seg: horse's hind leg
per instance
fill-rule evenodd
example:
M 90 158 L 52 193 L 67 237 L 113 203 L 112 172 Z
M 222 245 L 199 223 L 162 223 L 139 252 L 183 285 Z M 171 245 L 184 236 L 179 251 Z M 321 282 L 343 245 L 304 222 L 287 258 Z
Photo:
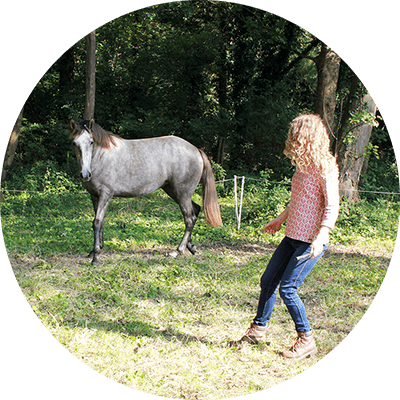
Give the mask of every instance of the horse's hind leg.
M 179 254 L 183 254 L 186 248 L 193 254 L 195 253 L 196 247 L 192 244 L 191 239 L 191 235 L 198 216 L 200 211 L 200 206 L 195 203 L 190 199 L 189 201 L 181 202 L 179 205 L 184 218 L 185 226 L 185 231 L 182 239 L 177 249 L 169 254 L 171 257 L 175 257 Z
M 186 195 L 179 197 L 176 192 L 170 185 L 167 185 L 162 188 L 179 206 L 181 211 L 184 218 L 185 226 L 185 232 L 180 244 L 177 249 L 168 254 L 172 257 L 175 257 L 185 252 L 186 247 L 193 255 L 196 251 L 196 247 L 192 244 L 191 240 L 191 236 L 193 229 L 198 217 L 201 207 L 197 204 L 191 200 L 191 196 Z
M 201 207 L 196 203 L 192 201 L 193 210 L 195 215 L 195 218 L 192 229 L 193 230 L 195 222 L 196 222 L 201 209 Z M 190 235 L 187 243 L 187 247 L 190 252 L 194 255 L 196 251 L 196 246 L 192 244 L 191 237 L 191 233 L 193 232 L 190 232 Z

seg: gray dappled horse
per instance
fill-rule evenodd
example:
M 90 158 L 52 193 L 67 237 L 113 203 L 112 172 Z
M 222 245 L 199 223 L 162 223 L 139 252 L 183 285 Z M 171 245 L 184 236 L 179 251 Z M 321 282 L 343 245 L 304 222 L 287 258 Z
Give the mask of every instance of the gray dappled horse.
M 222 225 L 214 178 L 211 165 L 204 152 L 179 137 L 169 136 L 145 139 L 126 140 L 107 132 L 92 120 L 76 123 L 71 119 L 68 129 L 73 141 L 83 187 L 90 193 L 95 213 L 93 224 L 94 238 L 94 246 L 88 257 L 92 258 L 92 264 L 98 264 L 100 251 L 103 246 L 103 231 L 105 214 L 108 206 L 113 196 L 122 197 L 136 197 L 149 194 L 161 188 L 178 204 L 183 215 L 185 224 L 185 233 L 176 251 L 171 252 L 170 256 L 175 257 L 187 248 L 193 255 L 196 249 L 191 240 L 191 234 L 200 211 L 200 206 L 192 201 L 193 194 L 201 179 L 202 187 L 203 205 L 207 222 L 214 227 Z

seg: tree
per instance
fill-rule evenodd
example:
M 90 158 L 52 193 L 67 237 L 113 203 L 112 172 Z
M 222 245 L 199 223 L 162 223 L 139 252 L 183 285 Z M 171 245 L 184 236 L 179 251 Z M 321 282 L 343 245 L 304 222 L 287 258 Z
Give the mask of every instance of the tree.
M 11 166 L 15 156 L 16 149 L 18 144 L 21 127 L 23 115 L 23 108 L 20 112 L 16 122 L 13 129 L 6 151 L 5 157 L 3 163 L 3 167 L 1 179 L 2 183 L 6 179 L 7 171 Z M 3 195 L 1 191 L 0 194 L 0 201 L 4 201 Z
M 7 148 L 3 164 L 2 176 L 1 178 L 3 182 L 6 177 L 7 169 L 11 166 L 14 159 L 16 149 L 18 144 L 21 127 L 23 115 L 23 108 L 19 114 L 14 126 Z
M 360 82 L 352 78 L 352 72 L 336 53 L 311 34 L 300 27 L 273 14 L 236 3 L 197 0 L 182 2 L 164 3 L 127 14 L 97 29 L 67 51 L 47 72 L 35 88 L 24 107 L 24 134 L 19 143 L 14 164 L 8 175 L 8 179 L 12 178 L 12 171 L 19 166 L 30 169 L 32 165 L 52 159 L 64 171 L 69 166 L 65 156 L 71 148 L 63 128 L 70 118 L 79 118 L 83 109 L 85 120 L 93 117 L 96 102 L 96 120 L 106 129 L 129 139 L 159 136 L 173 134 L 183 137 L 202 149 L 228 171 L 246 173 L 272 169 L 274 181 L 292 174 L 292 166 L 283 153 L 289 122 L 300 113 L 311 112 L 320 114 L 325 121 L 329 132 L 337 136 L 332 147 L 339 158 L 350 160 L 351 154 L 345 155 L 351 140 L 348 134 L 356 124 L 357 105 L 351 101 L 364 96 L 359 91 Z
M 84 119 L 89 120 L 94 117 L 95 99 L 95 76 L 96 54 L 96 32 L 94 31 L 86 36 L 86 46 L 87 50 L 86 57 L 86 95 L 84 113 Z
M 366 160 L 367 149 L 371 136 L 372 129 L 375 124 L 376 104 L 370 95 L 367 93 L 360 98 L 352 102 L 352 108 L 349 112 L 349 117 L 342 125 L 340 130 L 341 140 L 337 148 L 337 157 L 340 173 L 339 183 L 341 191 L 341 195 L 351 201 L 355 201 L 359 200 L 359 188 L 361 173 Z M 358 78 L 355 79 L 359 82 Z
M 320 115 L 323 119 L 330 133 L 333 134 L 334 129 L 336 102 L 336 94 L 339 75 L 339 69 L 341 60 L 338 55 L 329 48 L 322 42 L 320 54 L 314 59 L 317 67 L 318 75 L 316 94 L 315 113 Z

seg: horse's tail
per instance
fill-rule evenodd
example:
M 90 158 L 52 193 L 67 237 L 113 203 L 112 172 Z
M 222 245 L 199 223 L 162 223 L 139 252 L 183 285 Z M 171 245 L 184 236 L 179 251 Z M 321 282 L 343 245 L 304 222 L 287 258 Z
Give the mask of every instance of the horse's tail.
M 204 166 L 202 176 L 201 178 L 202 188 L 203 206 L 205 214 L 206 219 L 209 224 L 214 227 L 220 226 L 223 224 L 222 221 L 215 183 L 215 181 L 211 164 L 209 160 L 204 152 L 200 150 L 201 155 L 203 159 Z

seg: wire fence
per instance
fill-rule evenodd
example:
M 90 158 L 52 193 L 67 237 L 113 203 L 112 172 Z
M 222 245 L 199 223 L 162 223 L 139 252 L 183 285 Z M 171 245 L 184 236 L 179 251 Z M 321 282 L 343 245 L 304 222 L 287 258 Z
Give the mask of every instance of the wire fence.
M 237 224 L 237 230 L 240 230 L 243 205 L 244 194 L 245 190 L 245 181 L 262 181 L 269 184 L 282 185 L 290 186 L 292 184 L 288 182 L 271 181 L 259 178 L 254 178 L 234 175 L 234 177 L 229 179 L 217 180 L 215 184 L 229 182 L 233 181 L 234 185 L 235 213 L 236 220 Z M 51 194 L 49 193 L 58 194 L 68 193 L 73 194 L 87 194 L 87 191 L 75 191 L 71 192 L 67 190 L 61 192 L 49 191 L 36 191 L 30 190 L 8 189 L 1 189 L 0 188 L 1 192 L 14 193 L 32 193 Z M 391 195 L 396 196 L 400 195 L 400 193 L 396 192 L 378 191 L 359 190 L 349 189 L 339 189 L 340 192 L 353 192 L 374 194 L 385 195 Z M 239 193 L 239 181 L 241 180 L 240 189 Z
M 2 189 L 0 190 L 3 194 L 4 192 L 11 193 L 27 193 L 46 194 L 61 194 L 65 193 L 74 194 L 86 194 L 89 192 L 85 191 L 70 191 L 66 190 L 60 191 L 37 191 L 31 190 L 13 189 Z
M 267 183 L 283 185 L 290 186 L 291 184 L 290 182 L 286 182 L 270 181 L 257 178 L 251 178 L 243 176 L 237 176 L 235 174 L 233 178 L 216 181 L 216 183 L 222 183 L 232 181 L 234 181 L 234 186 L 235 208 L 235 212 L 237 223 L 237 230 L 240 231 L 242 209 L 243 205 L 243 198 L 245 182 L 247 180 L 259 181 L 263 181 Z M 371 191 L 364 190 L 344 189 L 339 189 L 340 192 L 349 192 L 368 193 L 372 194 L 395 195 L 400 195 L 400 193 L 395 192 Z M 238 190 L 238 182 L 241 178 L 241 185 L 240 196 Z M 239 196 L 239 201 L 237 200 Z

